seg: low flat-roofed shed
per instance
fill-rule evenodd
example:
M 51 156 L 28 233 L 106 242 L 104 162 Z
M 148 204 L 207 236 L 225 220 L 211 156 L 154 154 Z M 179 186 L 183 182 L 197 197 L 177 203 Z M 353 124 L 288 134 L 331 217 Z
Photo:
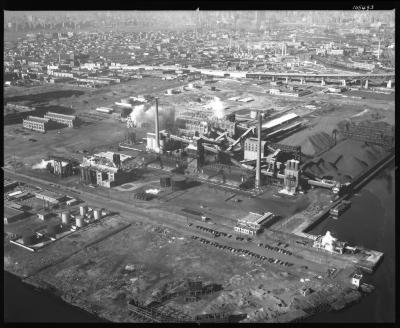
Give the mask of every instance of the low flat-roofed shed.
M 289 113 L 287 114 L 282 116 L 267 122 L 262 125 L 262 129 L 270 129 L 280 125 L 294 119 L 298 117 L 298 115 L 294 113 Z
M 268 213 L 261 214 L 250 212 L 247 216 L 243 218 L 238 220 L 238 224 L 254 227 L 256 229 L 258 228 L 269 219 L 274 215 L 270 212 L 266 212 Z

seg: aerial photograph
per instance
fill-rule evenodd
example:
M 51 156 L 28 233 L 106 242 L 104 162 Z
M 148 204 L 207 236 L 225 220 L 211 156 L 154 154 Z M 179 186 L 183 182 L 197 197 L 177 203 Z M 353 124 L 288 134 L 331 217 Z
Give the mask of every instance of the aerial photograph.
M 356 6 L 351 10 L 224 10 L 36 11 L 4 10 L 3 67 L 4 279 L 4 322 L 189 323 L 394 323 L 396 315 L 395 206 L 395 9 L 378 10 Z

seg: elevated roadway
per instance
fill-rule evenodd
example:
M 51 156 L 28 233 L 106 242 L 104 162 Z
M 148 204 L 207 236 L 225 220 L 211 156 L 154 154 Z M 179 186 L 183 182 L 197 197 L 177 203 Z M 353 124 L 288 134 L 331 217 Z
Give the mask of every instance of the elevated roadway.
M 351 78 L 355 79 L 364 78 L 362 79 L 371 78 L 379 78 L 394 79 L 395 75 L 395 72 L 381 73 L 355 73 L 351 72 L 335 73 L 308 73 L 286 72 L 261 72 L 239 71 L 211 70 L 213 69 L 194 68 L 190 66 L 186 68 L 171 65 L 165 66 L 133 65 L 135 66 L 129 66 L 130 69 L 139 69 L 141 68 L 145 70 L 181 70 L 183 69 L 188 70 L 191 72 L 200 72 L 204 74 L 212 75 L 222 77 L 227 74 L 231 77 L 246 78 L 248 74 L 252 76 L 270 77 L 295 78 Z

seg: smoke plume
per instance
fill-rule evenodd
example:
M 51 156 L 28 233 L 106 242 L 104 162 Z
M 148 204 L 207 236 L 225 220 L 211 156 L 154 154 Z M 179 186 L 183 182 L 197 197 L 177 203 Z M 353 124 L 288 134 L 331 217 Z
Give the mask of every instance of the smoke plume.
M 209 106 L 210 106 L 213 112 L 213 116 L 219 119 L 220 119 L 224 118 L 225 114 L 224 106 L 222 102 L 218 97 L 214 97 L 214 99 L 210 102 Z
M 53 166 L 54 168 L 54 160 L 51 160 L 47 161 L 42 159 L 42 161 L 41 162 L 36 164 L 32 166 L 32 169 L 46 169 L 48 164 L 50 163 L 52 167 Z M 64 161 L 61 161 L 61 166 L 64 167 L 68 165 L 68 162 Z
M 41 162 L 36 164 L 32 166 L 32 169 L 45 169 L 47 168 L 47 164 L 53 162 L 51 161 L 46 161 L 42 159 L 42 161 Z
M 134 107 L 130 115 L 131 120 L 135 126 L 140 127 L 144 123 L 149 123 L 154 126 L 155 118 L 155 105 L 141 104 Z M 161 129 L 168 128 L 171 123 L 173 126 L 174 119 L 174 110 L 171 108 L 165 108 L 159 105 L 158 109 L 159 115 L 159 123 Z

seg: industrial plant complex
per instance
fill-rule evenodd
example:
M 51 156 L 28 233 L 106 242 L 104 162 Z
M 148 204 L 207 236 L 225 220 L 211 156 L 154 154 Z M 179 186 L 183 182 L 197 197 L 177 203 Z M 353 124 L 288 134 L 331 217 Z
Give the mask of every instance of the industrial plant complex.
M 196 13 L 182 30 L 152 30 L 118 33 L 119 23 L 103 32 L 81 32 L 76 26 L 55 34 L 30 33 L 5 48 L 5 81 L 11 81 L 4 86 L 4 268 L 37 287 L 56 292 L 69 302 L 108 320 L 120 322 L 290 322 L 306 318 L 320 312 L 342 309 L 375 289 L 368 279 L 383 260 L 384 252 L 345 240 L 330 229 L 314 229 L 327 219 L 344 220 L 342 214 L 352 208 L 352 197 L 383 168 L 393 162 L 395 146 L 394 105 L 395 77 L 392 59 L 394 28 L 386 17 L 361 24 L 368 33 L 381 35 L 381 39 L 365 42 L 367 32 L 353 31 L 350 19 L 339 15 L 333 23 L 341 34 L 334 34 L 312 15 L 296 23 L 289 14 L 278 24 L 272 24 L 259 12 L 242 20 L 256 23 L 254 30 L 230 29 L 231 19 L 240 22 L 239 16 L 203 14 Z M 12 33 L 19 25 L 11 20 L 7 27 Z

